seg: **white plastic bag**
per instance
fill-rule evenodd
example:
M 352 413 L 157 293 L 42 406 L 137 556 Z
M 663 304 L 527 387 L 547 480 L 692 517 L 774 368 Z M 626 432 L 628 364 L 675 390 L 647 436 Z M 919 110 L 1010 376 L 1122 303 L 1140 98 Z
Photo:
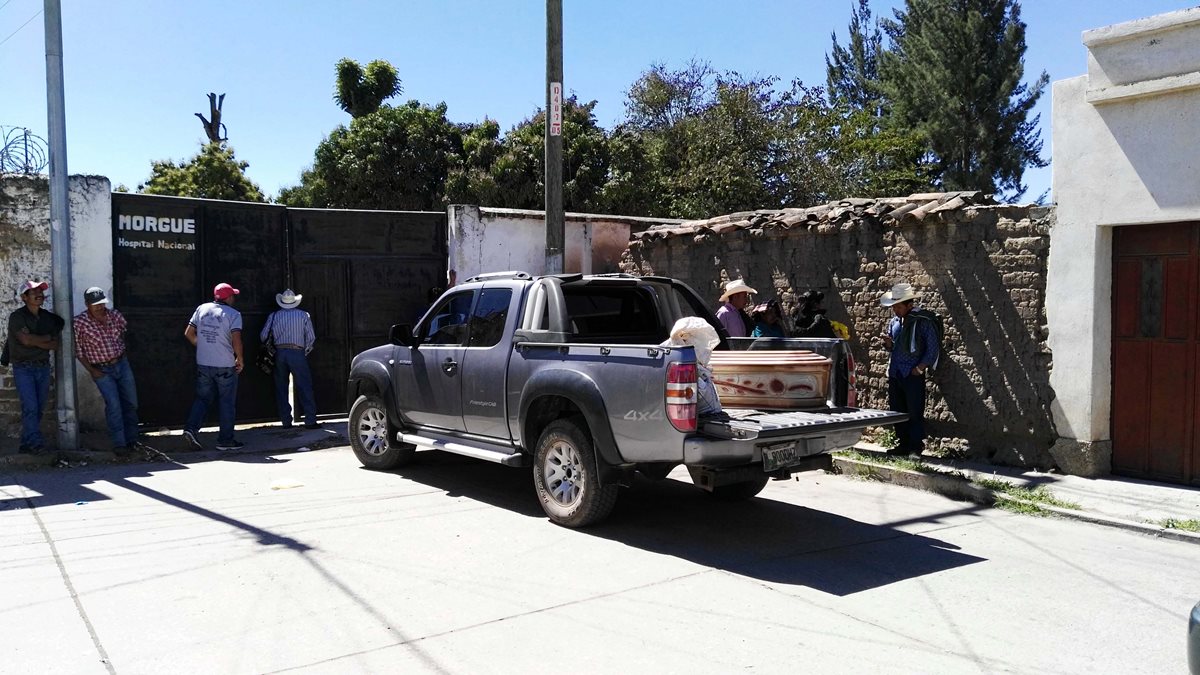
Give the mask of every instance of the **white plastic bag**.
M 666 347 L 679 347 L 690 346 L 694 349 L 697 360 L 697 390 L 698 394 L 697 413 L 702 415 L 720 412 L 722 408 L 708 367 L 712 352 L 719 343 L 720 339 L 715 329 L 704 319 L 697 317 L 685 317 L 678 320 L 673 327 L 669 338 L 660 345 Z

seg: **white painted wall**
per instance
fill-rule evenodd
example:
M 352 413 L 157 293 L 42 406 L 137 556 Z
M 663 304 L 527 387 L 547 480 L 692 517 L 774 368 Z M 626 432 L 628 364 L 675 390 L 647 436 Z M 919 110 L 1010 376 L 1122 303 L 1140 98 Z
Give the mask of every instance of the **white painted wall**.
M 48 179 L 44 176 L 5 176 L 0 182 L 6 208 L 0 209 L 0 219 L 8 245 L 0 247 L 0 292 L 4 298 L 3 315 L 5 319 L 21 303 L 15 293 L 16 285 L 26 279 L 51 279 Z M 69 178 L 69 213 L 72 243 L 72 306 L 64 308 L 54 306 L 48 293 L 46 307 L 68 320 L 83 309 L 82 295 L 87 286 L 100 286 L 111 292 L 112 282 L 111 209 L 111 182 L 105 177 L 76 175 Z M 82 429 L 105 429 L 103 402 L 86 371 L 77 371 L 77 403 L 76 416 Z M 0 420 L 0 428 L 19 429 L 19 417 Z M 0 386 L 11 386 L 6 378 L 0 378 Z
M 451 205 L 448 209 L 448 269 L 455 270 L 460 281 L 482 273 L 505 271 L 523 271 L 536 275 L 545 273 L 545 219 L 542 211 L 491 208 L 468 205 Z M 632 233 L 653 225 L 683 221 L 604 215 L 567 213 L 564 220 L 564 272 L 598 273 L 619 271 L 619 261 Z
M 1058 220 L 1052 231 L 1047 284 L 1047 313 L 1053 365 L 1050 381 L 1057 397 L 1051 406 L 1059 436 L 1084 441 L 1109 440 L 1111 400 L 1111 346 L 1112 238 L 1113 227 L 1200 220 L 1200 7 L 1086 32 L 1083 41 L 1089 48 L 1088 75 L 1053 83 L 1052 140 L 1053 192 Z
M 100 286 L 111 299 L 113 283 L 112 218 L 111 183 L 108 178 L 96 176 L 71 176 L 70 180 L 69 209 L 72 237 L 72 301 L 71 316 L 84 311 L 83 293 L 90 286 Z M 76 367 L 77 419 L 82 430 L 106 430 L 103 401 L 95 385 L 85 369 Z M 69 322 L 71 317 L 63 315 Z

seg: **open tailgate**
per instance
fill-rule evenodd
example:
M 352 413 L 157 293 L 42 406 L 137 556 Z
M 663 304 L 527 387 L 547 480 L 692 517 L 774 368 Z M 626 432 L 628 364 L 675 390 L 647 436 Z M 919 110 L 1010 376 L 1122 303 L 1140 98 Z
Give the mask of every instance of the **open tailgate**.
M 849 408 L 826 408 L 819 411 L 778 411 L 736 408 L 725 408 L 721 414 L 700 417 L 698 430 L 702 435 L 718 438 L 742 440 L 784 438 L 792 438 L 894 424 L 908 420 L 907 414 L 884 410 Z

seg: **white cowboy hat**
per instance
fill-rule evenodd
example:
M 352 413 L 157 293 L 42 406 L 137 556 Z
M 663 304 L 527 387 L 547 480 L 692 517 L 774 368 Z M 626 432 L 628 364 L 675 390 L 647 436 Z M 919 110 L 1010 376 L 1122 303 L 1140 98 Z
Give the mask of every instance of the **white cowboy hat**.
M 297 307 L 301 303 L 302 295 L 294 293 L 291 289 L 286 289 L 282 294 L 276 294 L 275 298 L 277 303 L 281 308 L 288 309 Z
M 917 298 L 921 294 L 918 294 L 910 283 L 896 283 L 891 290 L 883 294 L 880 299 L 880 304 L 886 308 L 899 303 Z
M 743 279 L 740 278 L 727 282 L 725 289 L 719 300 L 721 303 L 727 301 L 730 296 L 735 294 L 744 292 L 754 294 L 758 293 L 755 289 L 747 285 Z

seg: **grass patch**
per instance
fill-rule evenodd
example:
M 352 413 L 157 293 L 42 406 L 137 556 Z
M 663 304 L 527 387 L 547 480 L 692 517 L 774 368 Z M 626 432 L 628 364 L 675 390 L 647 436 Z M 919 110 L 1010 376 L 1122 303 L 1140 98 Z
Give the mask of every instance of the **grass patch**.
M 1196 533 L 1200 533 L 1200 519 L 1186 519 L 1167 518 L 1155 522 L 1162 527 L 1170 529 L 1174 529 Z
M 878 428 L 875 432 L 869 435 L 871 441 L 885 448 L 895 447 L 899 443 L 897 434 L 892 426 Z
M 993 507 L 1005 511 L 1018 514 L 1044 517 L 1050 515 L 1050 513 L 1036 504 L 1022 501 L 1015 501 L 998 494 Z
M 1043 486 L 1032 488 L 1019 487 L 1005 480 L 992 478 L 976 478 L 972 482 L 979 486 L 993 491 L 997 496 L 997 506 L 1002 500 L 1017 507 L 1024 506 L 1013 499 L 1028 502 L 1030 507 L 1045 505 L 1067 509 L 1078 510 L 1082 508 L 1079 504 L 1055 497 L 1048 489 Z
M 848 450 L 834 453 L 838 456 L 857 461 L 886 466 L 894 468 L 931 474 L 940 472 L 921 461 L 902 456 L 881 455 L 861 452 L 856 450 Z

